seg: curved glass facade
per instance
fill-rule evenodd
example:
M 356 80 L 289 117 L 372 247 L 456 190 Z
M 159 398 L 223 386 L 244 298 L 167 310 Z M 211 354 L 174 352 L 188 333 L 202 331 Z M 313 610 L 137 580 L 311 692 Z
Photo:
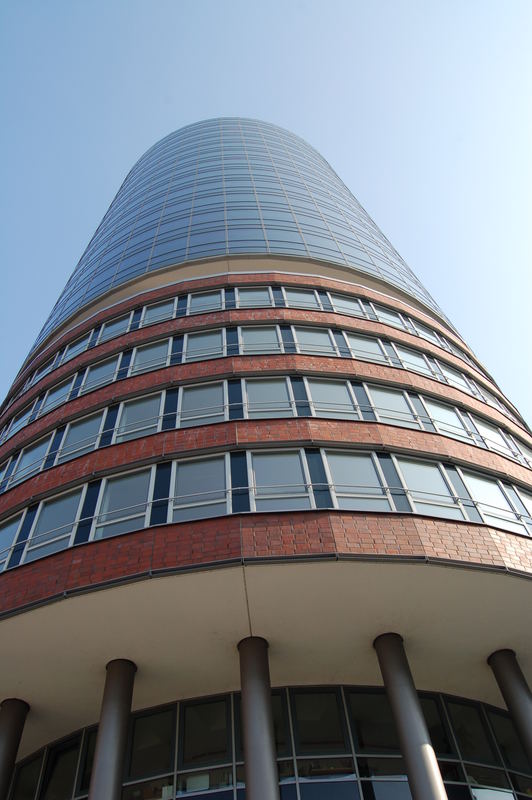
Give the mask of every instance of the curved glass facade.
M 302 139 L 274 125 L 250 119 L 226 118 L 199 122 L 170 134 L 147 151 L 130 171 L 78 264 L 37 339 L 36 346 L 59 324 L 86 304 L 135 277 L 175 264 L 226 255 L 265 254 L 318 259 L 355 268 L 400 288 L 441 315 L 439 307 L 326 161 Z

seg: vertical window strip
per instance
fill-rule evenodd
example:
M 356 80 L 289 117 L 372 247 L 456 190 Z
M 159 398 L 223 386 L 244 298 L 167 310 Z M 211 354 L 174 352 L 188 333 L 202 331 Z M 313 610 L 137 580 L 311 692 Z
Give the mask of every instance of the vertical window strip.
M 279 327 L 281 334 L 283 344 L 284 352 L 288 354 L 292 354 L 297 352 L 292 329 L 290 325 L 281 324 Z
M 81 514 L 74 539 L 74 544 L 82 544 L 89 540 L 99 494 L 102 482 L 101 480 L 95 480 L 88 484 L 82 506 Z
M 164 406 L 162 425 L 162 431 L 175 429 L 177 424 L 178 389 L 168 389 L 166 392 Z
M 137 307 L 133 312 L 130 327 L 130 331 L 137 330 L 140 326 L 140 322 L 143 311 L 143 307 Z
M 236 379 L 227 381 L 228 395 L 228 420 L 242 419 L 244 416 L 241 379 Z
M 68 398 L 66 402 L 76 398 L 79 395 L 80 389 L 84 379 L 86 371 L 86 368 L 80 370 L 76 375 L 69 394 Z
M 116 375 L 116 380 L 120 380 L 125 379 L 128 375 L 129 369 L 131 362 L 133 350 L 132 349 L 124 350 L 121 356 L 119 368 Z
M 360 410 L 363 420 L 368 421 L 376 421 L 375 414 L 364 386 L 359 382 L 351 381 L 351 386 L 355 395 L 355 398 Z
M 178 335 L 173 337 L 172 344 L 170 360 L 170 365 L 174 365 L 182 363 L 184 335 Z
M 227 327 L 226 330 L 226 350 L 227 356 L 235 356 L 239 355 L 238 329 L 235 327 Z
M 402 512 L 411 513 L 412 509 L 406 493 L 403 487 L 397 470 L 391 456 L 387 454 L 378 454 L 378 459 L 384 478 L 384 488 L 388 490 L 393 502 L 392 504 L 398 512 Z
M 238 513 L 250 511 L 250 507 L 249 486 L 247 468 L 247 457 L 245 451 L 236 451 L 230 453 L 230 464 L 231 484 L 232 490 L 231 494 L 232 498 L 232 513 Z
M 34 522 L 39 504 L 36 503 L 30 506 L 29 505 L 19 530 L 19 532 L 7 565 L 8 568 L 14 567 L 20 564 L 30 532 Z
M 323 462 L 322 455 L 319 449 L 315 448 L 305 448 L 305 452 L 316 508 L 331 508 L 333 504 L 328 482 L 327 476 Z
M 306 417 L 311 417 L 311 410 L 307 395 L 303 378 L 299 377 L 290 377 L 293 397 L 294 397 L 295 407 L 297 416 Z
M 445 464 L 444 466 L 448 478 L 454 490 L 464 509 L 469 520 L 473 522 L 478 522 L 482 523 L 483 521 L 457 469 L 452 464 Z
M 60 449 L 64 434 L 66 430 L 66 425 L 65 425 L 58 428 L 54 433 L 51 445 L 47 455 L 44 462 L 43 469 L 47 469 L 53 466 L 57 454 Z
M 156 525 L 165 524 L 168 519 L 168 510 L 170 490 L 170 484 L 172 469 L 172 462 L 157 463 L 151 508 L 150 521 L 149 525 Z
M 108 407 L 102 432 L 99 447 L 104 447 L 111 444 L 113 436 L 119 408 L 119 404 L 115 404 Z

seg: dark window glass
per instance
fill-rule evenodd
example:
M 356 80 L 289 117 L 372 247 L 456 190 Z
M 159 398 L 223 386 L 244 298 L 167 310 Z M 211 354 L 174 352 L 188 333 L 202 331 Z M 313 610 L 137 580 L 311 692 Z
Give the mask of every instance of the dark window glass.
M 471 796 L 468 787 L 464 786 L 447 785 L 445 786 L 448 800 L 471 800 Z
M 183 734 L 182 753 L 181 757 L 183 765 L 192 766 L 196 764 L 222 762 L 230 759 L 228 720 L 228 701 L 224 699 L 204 703 L 187 704 L 183 706 L 183 719 L 182 724 Z
M 96 728 L 86 733 L 83 756 L 82 755 L 81 770 L 79 784 L 79 788 L 80 792 L 87 792 L 89 788 L 90 780 L 94 758 L 97 733 L 97 729 Z
M 284 690 L 282 693 L 272 692 L 272 710 L 277 756 L 282 757 L 290 754 L 291 751 L 285 695 Z M 242 726 L 241 715 L 241 696 L 236 694 L 234 707 L 235 717 L 236 747 L 236 760 L 243 760 Z M 284 765 L 284 767 L 292 762 L 280 762 L 279 769 Z
M 489 710 L 488 715 L 491 724 L 504 761 L 509 768 L 532 774 L 532 767 L 527 758 L 517 734 L 511 719 L 505 714 L 495 711 Z
M 123 789 L 122 796 L 122 800 L 170 800 L 174 797 L 173 788 L 173 777 L 168 777 L 129 786 Z
M 317 758 L 313 759 L 298 760 L 297 764 L 298 768 L 299 780 L 327 780 L 331 778 L 355 778 L 355 772 L 353 760 L 350 758 Z
M 346 751 L 343 721 L 339 704 L 339 694 L 335 691 L 323 691 L 311 692 L 297 691 L 292 693 L 294 712 L 294 720 L 296 739 L 296 747 L 299 753 L 303 754 L 334 753 Z
M 451 743 L 446 726 L 444 724 L 442 719 L 438 702 L 435 698 L 426 696 L 420 697 L 420 701 L 423 713 L 435 752 L 439 755 L 446 755 L 454 753 L 454 749 Z
M 79 738 L 55 746 L 49 753 L 42 788 L 40 794 L 41 800 L 70 800 L 73 792 L 79 747 Z
M 42 753 L 40 755 L 19 767 L 16 774 L 12 796 L 12 800 L 34 800 L 35 793 L 42 763 Z
M 154 774 L 159 774 L 173 770 L 173 734 L 175 726 L 173 709 L 169 709 L 155 713 L 139 717 L 134 720 L 133 727 L 130 768 L 129 773 L 132 777 L 139 777 Z
M 399 752 L 399 744 L 390 706 L 385 693 L 351 692 L 348 695 L 348 706 L 350 714 L 353 734 L 355 741 L 355 746 L 358 752 L 392 753 Z
M 384 776 L 397 779 L 397 780 L 406 779 L 406 768 L 402 758 L 357 758 L 359 771 L 361 777 L 376 777 Z
M 498 763 L 498 759 L 495 754 L 494 748 L 481 716 L 480 709 L 472 705 L 448 700 L 447 705 L 453 728 L 461 754 L 464 760 L 488 763 Z
M 362 784 L 363 800 L 413 800 L 409 788 L 408 783 L 404 782 L 382 781 L 376 781 L 370 782 L 364 781 Z
M 476 765 L 469 764 L 465 764 L 465 768 L 468 780 L 471 784 L 485 786 L 501 788 L 508 788 L 509 783 L 505 773 L 501 770 L 492 769 Z
M 301 800 L 357 800 L 360 796 L 356 783 L 353 781 L 342 781 L 338 782 L 316 783 L 305 783 L 299 785 Z

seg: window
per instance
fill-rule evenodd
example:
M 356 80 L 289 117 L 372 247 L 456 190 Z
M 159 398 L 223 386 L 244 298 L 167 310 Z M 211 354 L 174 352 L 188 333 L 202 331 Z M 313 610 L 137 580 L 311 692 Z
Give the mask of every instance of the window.
M 377 340 L 351 333 L 347 333 L 347 339 L 353 357 L 357 359 L 380 363 L 386 363 L 386 359 Z
M 468 472 L 464 470 L 463 475 L 464 481 L 473 499 L 477 502 L 477 506 L 485 521 L 489 524 L 519 533 L 526 533 L 525 529 L 517 520 L 516 515 L 510 504 L 496 480 L 485 477 L 481 475 Z
M 285 452 L 283 453 L 253 453 L 251 457 L 256 511 L 277 510 L 307 509 L 311 507 L 308 487 L 300 452 Z
M 388 699 L 383 692 L 364 692 L 352 691 L 347 694 L 348 704 L 357 751 L 361 753 L 371 753 L 394 754 L 400 751 L 395 725 Z
M 300 352 L 305 353 L 323 355 L 336 355 L 336 350 L 328 330 L 327 329 L 300 327 L 294 327 L 295 336 L 298 343 Z
M 173 708 L 149 714 L 144 714 L 134 719 L 132 726 L 131 754 L 128 775 L 133 778 L 141 777 L 173 771 L 173 747 L 175 723 L 175 715 Z
M 285 294 L 288 305 L 294 307 L 298 307 L 320 309 L 320 305 L 317 299 L 315 292 L 312 290 L 285 288 Z
M 346 382 L 323 380 L 320 379 L 308 378 L 307 383 L 316 415 L 322 417 L 336 418 L 359 419 L 356 408 Z
M 40 507 L 32 532 L 25 561 L 30 561 L 58 551 L 68 547 L 70 538 L 77 516 L 82 491 L 79 490 L 70 494 L 63 495 L 55 499 L 43 502 Z
M 381 422 L 399 425 L 406 427 L 419 429 L 419 424 L 414 418 L 413 413 L 406 399 L 404 392 L 387 389 L 375 386 L 368 387 L 378 416 Z
M 285 417 L 294 416 L 286 379 L 282 378 L 272 378 L 270 379 L 246 380 L 246 387 L 248 402 L 248 417 L 252 418 Z
M 114 380 L 119 358 L 118 355 L 112 358 L 89 367 L 82 389 L 83 392 L 92 390 L 102 385 L 110 383 Z
M 271 298 L 269 289 L 265 287 L 263 288 L 246 288 L 238 289 L 238 295 L 239 307 L 250 307 L 271 306 Z
M 204 764 L 222 763 L 228 761 L 231 757 L 231 752 L 229 732 L 229 711 L 227 698 L 205 702 L 185 703 L 182 707 L 182 741 L 181 752 L 182 766 L 189 767 Z M 187 787 L 189 791 L 193 788 L 209 788 L 208 773 L 206 786 L 200 779 Z M 202 776 L 194 775 L 198 779 Z
M 105 323 L 100 335 L 99 342 L 100 343 L 120 335 L 126 332 L 129 326 L 129 314 L 127 316 Z
M 452 407 L 424 397 L 424 403 L 439 433 L 467 441 L 471 443 L 472 439 L 465 427 L 463 422 L 457 411 Z
M 57 457 L 57 463 L 61 463 L 70 459 L 81 455 L 94 449 L 97 443 L 102 420 L 103 412 L 102 412 L 69 424 Z
M 50 440 L 50 436 L 23 450 L 18 460 L 10 480 L 10 486 L 29 477 L 39 471 L 49 446 Z
M 331 294 L 330 296 L 334 306 L 335 311 L 339 313 L 347 314 L 361 317 L 366 316 L 362 310 L 359 299 L 354 298 L 350 298 L 347 296 L 335 294 Z
M 226 456 L 217 456 L 212 458 L 179 462 L 175 466 L 175 486 L 173 502 L 173 521 L 182 521 L 210 517 L 228 513 L 227 506 Z
M 144 527 L 151 471 L 151 469 L 106 480 L 102 501 L 96 521 L 95 538 L 99 539 L 129 532 Z
M 9 551 L 16 535 L 22 515 L 19 515 L 1 524 L 0 525 L 0 570 L 3 568 L 8 558 Z
M 39 416 L 51 410 L 66 401 L 70 392 L 72 384 L 72 378 L 67 381 L 49 390 L 43 403 L 39 410 Z
M 145 307 L 143 322 L 143 326 L 145 326 L 163 321 L 172 318 L 174 313 L 174 299 Z
M 299 755 L 311 755 L 346 752 L 345 733 L 342 714 L 337 691 L 311 691 L 297 690 L 292 693 L 294 713 L 294 724 L 296 740 L 296 749 Z
M 218 383 L 188 387 L 183 387 L 181 398 L 180 427 L 188 427 L 196 425 L 219 422 L 225 420 L 224 405 L 224 383 Z
M 465 391 L 470 394 L 472 393 L 469 385 L 464 377 L 461 373 L 442 362 L 438 362 L 439 366 L 447 380 L 449 384 Z
M 514 456 L 515 454 L 510 448 L 507 442 L 497 427 L 487 423 L 475 416 L 473 417 L 475 425 L 481 435 L 489 448 L 506 456 Z
M 32 404 L 17 415 L 13 419 L 9 432 L 10 436 L 23 427 L 27 424 L 33 408 L 33 404 Z
M 276 327 L 256 326 L 258 327 L 251 327 L 241 328 L 242 341 L 244 354 L 255 353 L 265 353 L 280 352 L 280 345 Z
M 224 355 L 223 344 L 223 330 L 210 331 L 191 334 L 187 335 L 186 358 L 187 361 L 199 360 L 218 357 Z
M 395 326 L 395 327 L 404 328 L 403 322 L 399 314 L 391 310 L 379 305 L 374 304 L 374 308 L 379 321 L 388 324 Z
M 136 349 L 134 355 L 133 362 L 130 373 L 132 375 L 156 369 L 165 366 L 167 360 L 169 340 L 163 340 Z
M 434 377 L 432 371 L 424 356 L 420 353 L 401 346 L 396 343 L 395 347 L 405 369 L 419 372 L 430 377 Z
M 195 294 L 191 294 L 189 298 L 189 313 L 192 314 L 218 310 L 222 308 L 222 293 L 219 289 L 219 291 L 208 292 Z
M 430 328 L 418 321 L 414 319 L 414 325 L 416 329 L 420 336 L 437 345 L 441 347 L 441 342 L 436 332 Z
M 39 795 L 42 800 L 66 800 L 71 797 L 74 789 L 74 783 L 80 742 L 78 736 L 74 739 L 55 745 L 48 755 L 41 788 Z
M 464 703 L 448 700 L 447 705 L 452 725 L 463 760 L 492 764 L 498 764 L 498 759 L 495 754 L 495 749 L 480 713 L 480 709 L 471 704 Z
M 161 395 L 157 394 L 152 396 L 126 402 L 123 404 L 120 416 L 120 421 L 116 429 L 115 443 L 123 442 L 135 438 L 152 434 L 157 432 L 158 428 L 160 412 Z
M 85 336 L 73 343 L 69 344 L 65 351 L 62 359 L 62 363 L 63 363 L 75 357 L 86 350 L 91 336 L 91 332 L 85 335 Z
M 439 465 L 428 462 L 415 461 L 401 458 L 396 458 L 415 505 L 417 513 L 426 514 L 457 519 L 465 519 L 460 507 L 456 502 L 444 478 Z
M 368 510 L 390 510 L 390 505 L 386 497 L 371 455 L 362 453 L 332 452 L 327 452 L 327 460 L 337 498 L 339 508 L 345 509 Z

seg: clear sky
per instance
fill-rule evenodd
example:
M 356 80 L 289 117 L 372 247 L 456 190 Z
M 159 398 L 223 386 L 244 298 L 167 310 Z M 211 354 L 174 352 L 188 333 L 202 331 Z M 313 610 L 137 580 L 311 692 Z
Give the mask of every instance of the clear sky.
M 2 158 L 0 263 L 2 288 L 0 393 L 3 397 L 65 283 L 129 168 L 154 141 L 185 124 L 213 116 L 251 116 L 280 125 L 305 138 L 325 156 L 432 294 L 510 398 L 532 424 L 531 336 L 532 236 L 532 1 L 524 0 L 216 0 L 3 0 L 0 6 L 0 62 L 2 109 L 0 140 Z

